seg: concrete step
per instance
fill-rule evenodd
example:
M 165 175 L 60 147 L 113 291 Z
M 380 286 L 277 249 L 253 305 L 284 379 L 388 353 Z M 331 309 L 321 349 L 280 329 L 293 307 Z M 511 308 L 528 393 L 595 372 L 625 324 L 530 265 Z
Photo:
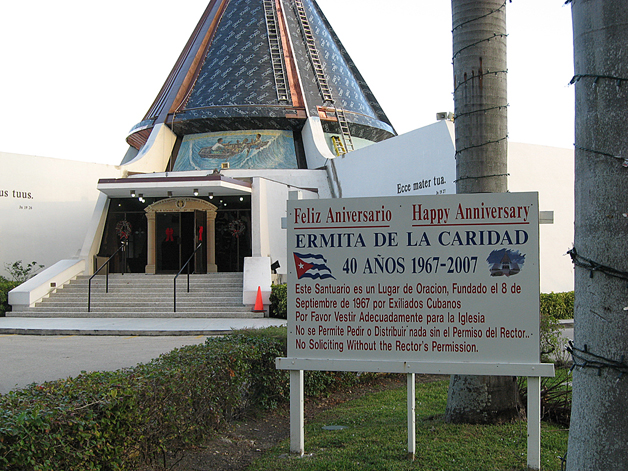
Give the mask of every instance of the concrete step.
M 100 307 L 108 307 L 112 310 L 120 309 L 135 310 L 150 309 L 164 306 L 169 308 L 173 308 L 175 304 L 172 300 L 154 300 L 141 302 L 109 301 L 100 301 L 92 299 L 90 303 L 83 299 L 64 303 L 59 302 L 39 303 L 34 307 L 28 309 L 35 309 L 48 310 L 63 309 L 88 308 L 88 306 L 92 309 Z M 238 308 L 244 306 L 241 301 L 237 302 L 216 302 L 203 300 L 198 302 L 193 300 L 187 301 L 177 299 L 176 308 L 188 306 L 199 309 L 208 308 L 218 308 L 229 309 Z
M 109 281 L 119 280 L 120 281 L 129 281 L 146 280 L 150 282 L 157 282 L 172 283 L 175 277 L 175 274 L 159 275 L 153 275 L 130 273 L 123 274 L 119 273 L 109 274 Z M 218 282 L 230 280 L 242 280 L 242 273 L 211 273 L 209 274 L 190 274 L 190 281 L 194 280 L 202 282 Z M 84 275 L 79 275 L 73 282 L 87 283 L 91 277 Z M 98 275 L 92 278 L 92 283 L 96 282 L 100 280 L 105 281 L 106 275 Z M 182 274 L 177 277 L 177 282 L 187 278 L 187 274 Z
M 168 295 L 164 296 L 157 293 L 150 295 L 143 294 L 139 295 L 116 295 L 115 293 L 103 294 L 91 294 L 91 303 L 106 302 L 114 303 L 121 302 L 141 304 L 159 302 L 172 303 L 174 298 L 172 292 Z M 242 294 L 210 297 L 201 294 L 183 293 L 177 293 L 176 299 L 177 303 L 186 301 L 200 303 L 238 304 L 242 304 Z M 87 294 L 80 296 L 55 296 L 43 299 L 36 306 L 52 305 L 56 303 L 60 304 L 64 304 L 76 302 L 83 302 L 87 304 L 88 300 Z
M 174 275 L 116 274 L 109 274 L 107 293 L 105 276 L 97 276 L 92 279 L 91 286 L 90 312 L 87 312 L 89 287 L 89 277 L 82 276 L 55 290 L 35 306 L 22 311 L 8 312 L 7 317 L 40 317 L 44 318 L 63 317 L 101 317 L 105 318 L 124 317 L 148 318 L 153 317 L 166 318 L 170 317 L 183 318 L 251 318 L 264 317 L 264 313 L 251 313 L 251 307 L 242 305 L 242 293 L 243 277 L 242 273 L 219 273 L 221 274 L 190 275 L 189 290 L 186 276 L 180 276 L 177 281 L 177 305 L 174 313 Z
M 93 312 L 87 313 L 86 310 L 79 312 L 67 312 L 62 315 L 57 311 L 52 312 L 44 311 L 36 312 L 30 311 L 12 312 L 7 312 L 7 317 L 40 318 L 261 318 L 265 317 L 264 312 L 251 312 L 250 309 L 245 312 L 221 311 L 214 312 L 198 311 L 185 312 L 178 309 L 177 312 L 170 311 L 158 312 L 145 312 L 113 311 Z
M 174 302 L 135 303 L 115 302 L 91 303 L 89 307 L 92 311 L 105 309 L 113 311 L 116 310 L 139 311 L 146 310 L 174 310 Z M 182 309 L 211 310 L 221 310 L 225 311 L 232 310 L 246 310 L 248 306 L 245 306 L 241 303 L 238 304 L 228 303 L 219 304 L 191 302 L 181 302 L 177 301 L 176 308 L 178 310 Z M 64 305 L 56 304 L 49 305 L 44 303 L 28 309 L 35 311 L 66 311 L 87 310 L 88 306 L 88 302 L 69 303 Z

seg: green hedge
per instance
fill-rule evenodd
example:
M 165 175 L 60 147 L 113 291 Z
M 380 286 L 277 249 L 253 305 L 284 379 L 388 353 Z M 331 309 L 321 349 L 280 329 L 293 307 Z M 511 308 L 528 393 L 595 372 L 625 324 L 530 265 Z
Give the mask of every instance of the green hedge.
M 553 319 L 559 320 L 562 319 L 573 319 L 574 315 L 574 291 L 569 292 L 551 293 L 541 293 L 540 298 L 540 307 L 541 313 Z
M 6 311 L 9 310 L 8 299 L 8 294 L 13 288 L 17 287 L 20 283 L 6 280 L 0 276 L 0 317 L 4 316 Z
M 208 338 L 204 344 L 183 347 L 138 367 L 110 372 L 81 373 L 78 377 L 35 385 L 0 396 L 0 469 L 33 471 L 64 470 L 119 470 L 134 469 L 141 465 L 154 465 L 170 454 L 175 454 L 202 441 L 251 408 L 270 409 L 288 400 L 289 391 L 289 374 L 275 369 L 275 357 L 286 355 L 286 328 L 273 328 L 250 332 L 245 331 L 221 338 Z M 353 373 L 306 372 L 306 395 L 324 395 L 336 386 L 354 384 L 359 378 Z
M 273 317 L 283 319 L 287 319 L 287 284 L 274 284 L 271 286 L 270 303 L 271 301 L 270 312 L 270 316 Z

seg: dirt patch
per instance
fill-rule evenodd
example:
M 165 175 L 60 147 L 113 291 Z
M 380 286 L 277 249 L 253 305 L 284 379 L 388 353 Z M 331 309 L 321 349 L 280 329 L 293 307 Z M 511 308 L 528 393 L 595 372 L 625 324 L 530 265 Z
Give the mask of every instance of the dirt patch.
M 241 421 L 233 424 L 219 436 L 206 442 L 203 446 L 188 450 L 176 459 L 172 457 L 168 461 L 168 469 L 175 471 L 229 471 L 244 470 L 254 460 L 289 436 L 289 408 L 286 406 L 259 417 L 248 417 Z M 333 393 L 328 397 L 318 399 L 306 398 L 304 413 L 306 422 L 312 419 L 322 412 L 330 409 L 339 404 L 376 392 L 405 386 L 406 380 L 405 375 L 382 375 L 370 383 L 359 385 L 353 388 Z M 416 383 L 435 381 L 444 377 L 436 375 L 416 375 Z

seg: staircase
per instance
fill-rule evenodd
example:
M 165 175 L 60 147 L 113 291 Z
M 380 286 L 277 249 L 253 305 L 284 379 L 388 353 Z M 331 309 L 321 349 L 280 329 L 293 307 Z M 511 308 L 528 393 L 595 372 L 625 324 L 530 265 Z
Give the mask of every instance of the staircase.
M 88 276 L 81 276 L 53 292 L 33 307 L 23 310 L 5 313 L 8 317 L 75 318 L 251 318 L 265 317 L 263 312 L 251 312 L 251 306 L 242 305 L 242 293 L 243 277 L 242 273 L 215 273 L 209 274 L 190 275 L 190 291 L 187 293 L 187 276 L 181 276 L 177 279 L 176 312 L 174 312 L 174 275 L 110 274 L 108 292 L 106 294 L 106 277 L 100 275 L 93 278 L 91 285 L 91 293 L 90 312 L 88 312 Z

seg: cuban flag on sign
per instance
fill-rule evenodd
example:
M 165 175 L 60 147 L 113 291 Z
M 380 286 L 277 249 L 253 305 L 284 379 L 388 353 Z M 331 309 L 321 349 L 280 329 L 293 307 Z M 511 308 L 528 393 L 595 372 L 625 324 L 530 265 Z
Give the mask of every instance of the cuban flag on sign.
M 293 252 L 298 279 L 304 278 L 321 279 L 331 278 L 335 279 L 330 270 L 326 265 L 327 261 L 321 254 L 302 254 Z

